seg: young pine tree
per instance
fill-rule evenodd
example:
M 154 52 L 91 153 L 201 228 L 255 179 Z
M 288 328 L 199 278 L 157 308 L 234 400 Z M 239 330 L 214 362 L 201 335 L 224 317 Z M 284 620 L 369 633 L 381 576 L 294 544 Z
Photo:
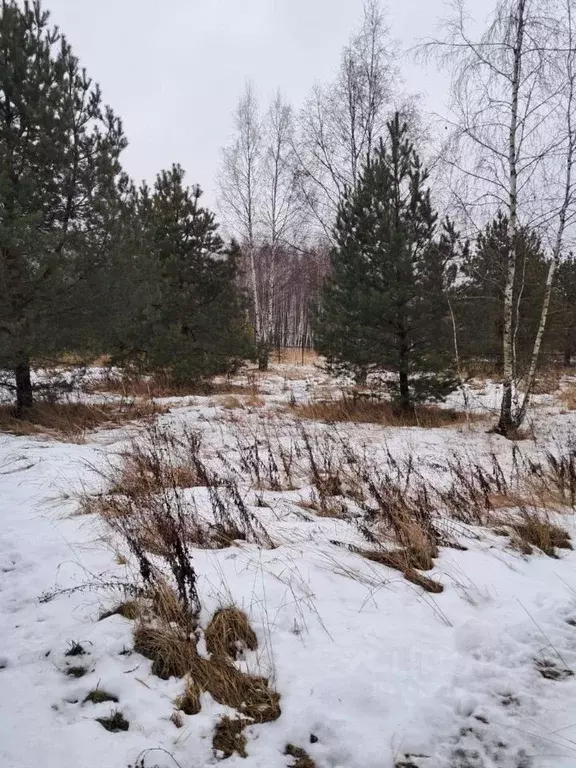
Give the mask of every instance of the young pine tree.
M 414 149 L 407 127 L 397 113 L 388 126 L 388 141 L 382 141 L 362 170 L 356 189 L 348 190 L 340 204 L 335 232 L 336 246 L 332 254 L 332 272 L 323 293 L 316 322 L 315 335 L 318 350 L 327 357 L 328 365 L 337 372 L 393 373 L 390 386 L 394 399 L 406 410 L 417 401 L 442 399 L 456 385 L 450 369 L 453 358 L 446 291 L 451 274 L 450 263 L 459 238 L 448 221 L 440 233 L 427 186 L 427 176 Z
M 456 307 L 459 323 L 459 345 L 463 358 L 487 361 L 500 364 L 502 355 L 504 298 L 507 268 L 507 261 L 510 245 L 508 218 L 499 212 L 478 235 L 474 244 L 462 261 L 462 280 L 456 291 Z M 528 363 L 539 322 L 548 265 L 539 239 L 535 233 L 521 227 L 517 232 L 514 250 L 517 255 L 517 268 L 513 290 L 514 366 L 518 375 Z
M 576 260 L 571 252 L 566 259 L 558 265 L 553 290 L 547 344 L 549 351 L 560 355 L 565 366 L 570 366 L 576 353 Z
M 144 369 L 150 371 L 162 370 L 176 380 L 192 381 L 231 371 L 250 353 L 242 298 L 236 287 L 236 262 L 234 249 L 225 249 L 212 213 L 200 205 L 201 190 L 197 187 L 185 187 L 183 168 L 175 164 L 171 169 L 159 173 L 152 191 L 144 185 L 138 194 L 137 215 L 142 227 L 144 249 L 139 261 L 139 295 L 135 298 L 138 310 L 130 313 L 134 319 L 125 348 Z
M 115 202 L 120 175 L 119 156 L 126 143 L 119 120 L 101 102 L 100 92 L 80 66 L 64 37 L 49 25 L 49 17 L 38 2 L 3 0 L 0 10 L 0 370 L 12 372 L 6 382 L 15 390 L 18 416 L 34 405 L 30 362 L 45 363 L 58 358 L 63 352 L 83 349 L 92 333 L 92 312 L 106 297 L 88 294 L 94 272 L 98 270 L 106 245 L 105 223 L 110 219 L 108 208 Z

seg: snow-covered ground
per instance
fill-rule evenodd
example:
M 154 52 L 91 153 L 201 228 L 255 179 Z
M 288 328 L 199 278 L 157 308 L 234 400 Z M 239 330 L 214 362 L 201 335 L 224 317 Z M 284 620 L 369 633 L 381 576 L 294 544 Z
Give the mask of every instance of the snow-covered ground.
M 277 721 L 248 727 L 247 759 L 232 755 L 226 765 L 250 768 L 282 768 L 293 763 L 284 753 L 287 742 L 306 750 L 318 768 L 530 768 L 576 767 L 576 679 L 570 672 L 576 669 L 576 552 L 562 550 L 558 560 L 539 554 L 524 557 L 491 531 L 465 536 L 466 551 L 443 547 L 430 575 L 445 585 L 442 594 L 426 593 L 394 571 L 332 544 L 333 540 L 352 541 L 351 527 L 343 520 L 317 516 L 293 503 L 308 493 L 305 487 L 295 491 L 261 491 L 267 507 L 252 506 L 280 546 L 265 550 L 250 544 L 194 552 L 204 621 L 220 606 L 233 602 L 246 610 L 258 635 L 259 649 L 241 662 L 273 679 L 283 712 Z M 118 601 L 121 585 L 135 580 L 134 566 L 117 555 L 116 546 L 95 516 L 74 516 L 79 491 L 100 489 L 101 479 L 93 470 L 115 457 L 138 426 L 95 433 L 82 445 L 0 434 L 0 767 L 5 768 L 124 768 L 128 766 L 198 768 L 220 762 L 212 747 L 214 724 L 227 709 L 203 694 L 201 713 L 184 717 L 182 729 L 172 722 L 173 700 L 183 691 L 181 679 L 163 681 L 151 674 L 151 662 L 133 651 L 132 622 L 117 615 L 98 621 L 101 613 Z M 278 367 L 259 383 L 265 405 L 229 410 L 221 397 L 164 400 L 172 409 L 158 418 L 164 427 L 198 429 L 211 459 L 233 454 L 240 431 L 246 440 L 272 423 L 289 431 L 293 416 L 277 410 L 331 384 L 314 368 Z M 369 425 L 338 425 L 338 432 L 377 460 L 385 452 L 413 456 L 421 473 L 436 482 L 443 462 L 454 453 L 481 461 L 496 453 L 504 465 L 511 460 L 511 443 L 486 432 L 486 423 L 440 429 L 386 428 Z M 538 396 L 531 423 L 536 439 L 522 442 L 521 450 L 532 456 L 569 438 L 576 424 L 576 413 L 565 413 L 551 395 Z M 116 707 L 130 724 L 128 731 L 109 733 L 95 719 L 110 714 L 111 703 L 82 703 L 89 690 L 99 687 L 119 698 Z M 495 407 L 498 393 L 491 384 L 471 392 L 476 409 Z M 538 668 L 549 663 L 560 679 L 547 679 Z M 319 435 L 337 428 L 316 423 L 309 428 Z M 77 641 L 86 652 L 81 656 L 65 655 Z M 75 665 L 87 669 L 81 678 L 66 674 Z M 573 518 L 566 515 L 562 525 L 573 535 Z M 450 404 L 461 405 L 460 394 Z

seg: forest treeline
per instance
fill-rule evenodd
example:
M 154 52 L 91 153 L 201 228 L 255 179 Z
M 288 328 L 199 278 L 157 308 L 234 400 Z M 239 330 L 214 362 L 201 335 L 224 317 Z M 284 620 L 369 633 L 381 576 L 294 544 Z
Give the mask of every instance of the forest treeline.
M 202 203 L 202 193 L 179 164 L 160 171 L 152 185 L 132 181 L 121 167 L 126 142 L 122 124 L 39 2 L 5 1 L 0 10 L 0 360 L 2 383 L 13 391 L 19 416 L 32 407 L 38 387 L 32 371 L 72 355 L 83 362 L 105 354 L 110 362 L 146 373 L 162 371 L 176 380 L 192 381 L 234 371 L 248 358 L 265 370 L 272 350 L 288 346 L 316 347 L 332 370 L 385 386 L 402 409 L 422 400 L 441 399 L 459 384 L 472 364 L 488 365 L 502 377 L 501 432 L 507 433 L 523 421 L 540 363 L 570 364 L 576 352 L 576 268 L 573 256 L 576 50 L 573 20 L 574 0 L 499 0 L 484 31 L 471 35 L 463 3 L 458 5 L 441 38 L 423 43 L 419 55 L 447 69 L 452 81 L 450 116 L 438 124 L 426 116 L 417 99 L 402 92 L 400 56 L 377 0 L 366 0 L 363 18 L 346 45 L 331 82 L 315 85 L 305 103 L 295 110 L 279 91 L 264 109 L 250 83 L 234 111 L 234 129 L 218 172 L 218 217 Z

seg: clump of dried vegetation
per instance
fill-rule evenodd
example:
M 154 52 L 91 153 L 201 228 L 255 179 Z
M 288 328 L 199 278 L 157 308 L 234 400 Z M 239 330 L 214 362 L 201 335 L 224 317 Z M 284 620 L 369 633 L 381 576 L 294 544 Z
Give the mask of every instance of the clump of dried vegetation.
M 277 491 L 293 489 L 297 487 L 296 473 L 298 468 L 297 461 L 300 456 L 299 447 L 290 434 L 285 434 L 276 427 L 269 425 L 256 430 L 248 428 L 236 434 L 236 448 L 238 459 L 238 466 L 233 465 L 224 454 L 219 453 L 219 459 L 240 477 L 249 478 L 251 486 L 257 490 L 270 490 Z
M 209 625 L 205 631 L 206 648 L 213 658 L 227 658 L 236 659 L 239 654 L 246 650 L 255 651 L 258 646 L 257 637 L 249 622 L 248 618 L 245 613 L 234 606 L 220 608 L 214 615 Z
M 549 555 L 570 544 L 569 537 L 561 538 L 553 518 L 555 512 L 574 505 L 576 498 L 576 450 L 563 446 L 543 453 L 539 462 L 524 457 L 517 445 L 512 445 L 510 461 L 502 462 L 494 453 L 487 462 L 456 454 L 446 462 L 438 483 L 431 484 L 429 477 L 422 473 L 413 456 L 397 458 L 388 449 L 375 461 L 366 450 L 359 450 L 337 432 L 315 429 L 300 423 L 281 430 L 268 424 L 258 430 L 248 430 L 237 438 L 237 471 L 254 489 L 279 491 L 311 486 L 309 497 L 294 503 L 321 516 L 349 520 L 369 546 L 351 546 L 333 541 L 368 559 L 399 571 L 406 579 L 428 591 L 441 592 L 442 584 L 421 573 L 432 568 L 442 546 L 464 548 L 454 536 L 452 520 L 466 525 L 498 528 L 509 536 L 511 546 L 526 553 L 536 548 Z
M 108 731 L 114 733 L 122 731 L 127 731 L 129 728 L 129 723 L 121 712 L 118 710 L 111 712 L 110 716 L 95 719 Z
M 416 471 L 411 457 L 399 463 L 388 450 L 384 459 L 377 462 L 369 460 L 366 454 L 359 454 L 348 444 L 343 445 L 345 468 L 338 474 L 340 493 L 348 497 L 354 506 L 360 510 L 360 517 L 356 518 L 357 529 L 371 547 L 347 547 L 369 560 L 399 571 L 409 581 L 430 592 L 441 592 L 443 588 L 439 582 L 425 576 L 420 572 L 432 569 L 441 545 L 457 546 L 443 529 L 443 521 L 426 484 Z
M 92 404 L 77 402 L 64 402 L 58 403 L 38 402 L 21 418 L 17 418 L 14 407 L 9 405 L 0 405 L 0 432 L 7 432 L 17 435 L 40 435 L 67 442 L 83 442 L 90 431 L 99 428 L 107 429 L 116 428 L 135 421 L 150 421 L 164 410 L 155 404 L 128 400 L 123 402 Z
M 232 718 L 225 716 L 217 723 L 213 738 L 213 747 L 216 753 L 221 754 L 224 760 L 236 753 L 242 758 L 246 758 L 248 754 L 246 750 L 247 740 L 243 732 L 244 728 L 250 723 L 243 718 Z
M 418 405 L 408 410 L 399 408 L 392 403 L 373 396 L 345 395 L 341 398 L 315 401 L 304 404 L 296 404 L 291 406 L 292 413 L 301 419 L 316 420 L 330 423 L 344 422 L 368 423 L 388 427 L 407 427 L 436 428 L 456 426 L 486 420 L 486 414 L 470 413 L 432 405 Z
M 186 679 L 184 691 L 175 702 L 177 708 L 187 714 L 193 714 L 199 711 L 201 706 L 200 697 L 203 692 L 208 692 L 217 702 L 235 709 L 252 722 L 269 722 L 280 717 L 279 695 L 270 685 L 269 680 L 263 676 L 249 674 L 238 669 L 235 662 L 240 651 L 257 650 L 258 645 L 256 636 L 245 613 L 235 606 L 219 609 L 203 632 L 210 658 L 199 655 L 197 648 L 198 638 L 202 633 L 196 617 L 192 617 L 184 611 L 179 621 L 174 621 L 172 614 L 164 615 L 157 606 L 136 623 L 134 634 L 134 649 L 152 661 L 152 672 L 163 679 L 177 677 Z
M 110 492 L 86 499 L 90 511 L 97 511 L 116 536 L 129 550 L 137 562 L 141 581 L 140 596 L 128 610 L 118 608 L 108 614 L 119 613 L 134 620 L 134 649 L 152 661 L 152 673 L 164 679 L 176 676 L 185 680 L 184 690 L 174 704 L 180 714 L 194 714 L 200 710 L 202 693 L 209 693 L 215 701 L 238 711 L 239 716 L 233 723 L 243 723 L 236 735 L 238 750 L 245 741 L 242 730 L 246 724 L 267 722 L 280 717 L 279 695 L 266 677 L 243 672 L 235 664 L 239 654 L 258 649 L 257 637 L 245 613 L 233 605 L 217 610 L 203 632 L 199 620 L 200 604 L 192 547 L 224 547 L 240 539 L 268 547 L 272 542 L 265 529 L 246 504 L 234 478 L 218 476 L 206 463 L 201 453 L 201 442 L 195 432 L 184 432 L 179 436 L 155 426 L 133 442 L 108 475 Z M 201 486 L 209 501 L 211 519 L 201 515 L 188 486 Z M 220 727 L 215 734 L 215 749 L 222 751 L 223 731 Z M 203 634 L 209 658 L 198 653 L 198 640 Z
M 525 509 L 514 519 L 507 522 L 512 532 L 512 544 L 525 554 L 532 554 L 534 547 L 550 557 L 557 557 L 557 549 L 572 549 L 571 539 L 568 533 L 558 525 L 553 522 L 541 511 Z
M 576 452 L 572 444 L 552 451 L 545 451 L 540 462 L 523 457 L 516 446 L 512 447 L 511 468 L 506 471 L 496 455 L 492 453 L 490 470 L 479 463 L 456 456 L 447 464 L 452 480 L 445 489 L 437 491 L 439 501 L 451 517 L 463 523 L 491 527 L 510 536 L 512 546 L 526 554 L 531 554 L 534 547 L 549 556 L 556 556 L 558 549 L 571 548 L 570 537 L 554 519 L 556 513 L 574 508 L 576 484 Z
M 532 392 L 534 394 L 555 394 L 560 388 L 560 384 L 563 373 L 562 369 L 556 366 L 550 366 L 539 371 Z
M 225 548 L 241 540 L 255 543 L 265 547 L 272 547 L 273 543 L 262 523 L 245 502 L 237 481 L 231 476 L 220 476 L 208 466 L 202 455 L 201 441 L 197 433 L 188 430 L 177 436 L 169 430 L 153 426 L 144 435 L 135 439 L 121 457 L 120 465 L 111 467 L 106 476 L 109 487 L 108 493 L 82 496 L 80 508 L 84 513 L 99 513 L 109 526 L 127 545 L 139 563 L 141 572 L 147 582 L 153 569 L 149 554 L 160 556 L 169 562 L 172 572 L 185 573 L 190 547 L 211 548 Z M 201 487 L 207 491 L 211 516 L 205 517 L 189 490 L 194 487 Z
M 293 758 L 291 764 L 291 768 L 316 768 L 316 764 L 304 749 L 289 743 L 285 746 L 284 754 Z
M 316 365 L 320 359 L 318 354 L 315 350 L 301 347 L 285 347 L 274 351 L 272 355 L 272 360 L 279 364 L 294 366 L 300 366 L 304 365 L 309 366 Z
M 239 383 L 226 379 L 212 381 L 204 380 L 192 380 L 185 381 L 171 377 L 168 373 L 159 372 L 149 375 L 142 374 L 134 371 L 119 369 L 107 369 L 105 372 L 85 382 L 84 389 L 92 393 L 103 393 L 119 395 L 125 398 L 139 398 L 148 399 L 193 396 L 234 395 L 254 395 L 258 392 L 255 380 L 249 378 L 246 384 Z
M 96 687 L 89 692 L 84 699 L 83 703 L 89 702 L 95 704 L 99 704 L 103 703 L 108 702 L 118 703 L 119 700 L 118 697 L 113 694 L 109 693 L 100 687 Z
M 218 725 L 214 734 L 214 749 L 229 756 L 234 752 L 244 754 L 246 745 L 243 729 L 249 724 L 274 721 L 281 715 L 280 698 L 267 677 L 242 671 L 235 665 L 239 655 L 258 649 L 258 640 L 246 614 L 236 606 L 224 606 L 216 612 L 204 630 L 200 626 L 197 609 L 184 602 L 178 592 L 163 584 L 160 596 L 154 588 L 144 591 L 141 600 L 142 607 L 134 626 L 134 650 L 152 661 L 152 673 L 163 679 L 178 677 L 184 680 L 184 691 L 175 699 L 175 723 L 181 722 L 182 715 L 192 716 L 201 711 L 201 696 L 207 692 L 217 702 L 238 711 L 238 716 Z M 198 641 L 203 634 L 209 656 L 202 656 L 198 650 Z

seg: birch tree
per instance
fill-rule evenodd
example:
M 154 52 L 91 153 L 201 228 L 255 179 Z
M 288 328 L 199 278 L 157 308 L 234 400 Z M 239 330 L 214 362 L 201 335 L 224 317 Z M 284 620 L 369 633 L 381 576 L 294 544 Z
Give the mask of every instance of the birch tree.
M 551 212 L 564 206 L 552 189 L 546 211 L 540 202 L 544 195 L 549 168 L 558 162 L 560 147 L 566 143 L 566 122 L 559 119 L 559 99 L 566 98 L 566 76 L 559 81 L 558 57 L 561 50 L 559 31 L 564 23 L 560 7 L 552 0 L 499 0 L 486 32 L 476 35 L 462 0 L 457 0 L 445 39 L 431 43 L 426 48 L 438 54 L 442 63 L 452 68 L 451 139 L 445 159 L 452 169 L 454 201 L 461 206 L 464 218 L 477 228 L 499 210 L 503 210 L 508 220 L 508 246 L 504 295 L 502 360 L 503 364 L 502 395 L 497 431 L 506 435 L 519 426 L 525 416 L 546 318 L 549 291 L 529 373 L 524 403 L 514 408 L 517 373 L 515 362 L 514 288 L 517 277 L 517 235 L 520 226 L 546 231 L 552 218 Z M 564 43 L 571 51 L 572 43 L 564 36 Z M 555 272 L 549 273 L 550 287 Z
M 557 70 L 557 81 L 562 85 L 558 95 L 558 109 L 559 139 L 558 145 L 559 161 L 557 165 L 560 185 L 560 196 L 557 209 L 552 215 L 554 236 L 551 259 L 548 271 L 539 325 L 535 340 L 523 398 L 516 421 L 519 425 L 525 417 L 534 387 L 538 363 L 549 312 L 554 280 L 566 245 L 566 235 L 572 224 L 576 215 L 574 208 L 576 190 L 575 186 L 576 134 L 575 116 L 576 76 L 576 56 L 574 19 L 575 5 L 571 0 L 566 0 L 558 7 L 564 12 L 563 21 L 557 31 L 559 40 Z M 553 184 L 555 180 L 548 179 Z
M 384 133 L 387 119 L 394 110 L 392 82 L 396 74 L 394 46 L 391 41 L 384 14 L 376 0 L 366 0 L 362 24 L 343 51 L 338 73 L 333 83 L 315 86 L 300 113 L 299 145 L 296 149 L 300 165 L 298 177 L 302 196 L 317 224 L 327 237 L 331 238 L 338 205 L 347 187 L 355 189 L 361 164 L 372 151 L 376 140 Z
M 218 180 L 220 193 L 219 207 L 232 231 L 239 239 L 243 251 L 247 256 L 254 320 L 254 331 L 259 367 L 265 369 L 267 365 L 267 357 L 256 261 L 256 252 L 258 229 L 258 213 L 261 200 L 261 182 L 263 149 L 262 124 L 257 99 L 252 84 L 248 82 L 234 114 L 234 134 L 231 144 L 223 150 L 221 167 Z
M 262 358 L 268 358 L 273 342 L 275 323 L 275 308 L 280 299 L 280 294 L 284 289 L 282 282 L 283 271 L 280 262 L 286 248 L 302 239 L 305 222 L 304 212 L 296 181 L 295 128 L 292 107 L 285 101 L 280 92 L 276 93 L 264 118 L 263 133 L 262 204 L 259 218 L 263 248 L 259 251 L 261 258 L 258 265 L 264 285 L 261 295 L 263 322 L 263 341 Z
M 295 128 L 292 108 L 278 91 L 262 117 L 254 89 L 248 84 L 235 112 L 235 131 L 232 143 L 223 151 L 223 160 L 219 179 L 221 211 L 239 240 L 247 263 L 259 368 L 265 371 L 273 343 L 274 327 L 274 307 L 279 289 L 278 258 L 282 251 L 280 247 L 295 243 L 302 235 L 305 219 L 302 201 L 296 182 Z

